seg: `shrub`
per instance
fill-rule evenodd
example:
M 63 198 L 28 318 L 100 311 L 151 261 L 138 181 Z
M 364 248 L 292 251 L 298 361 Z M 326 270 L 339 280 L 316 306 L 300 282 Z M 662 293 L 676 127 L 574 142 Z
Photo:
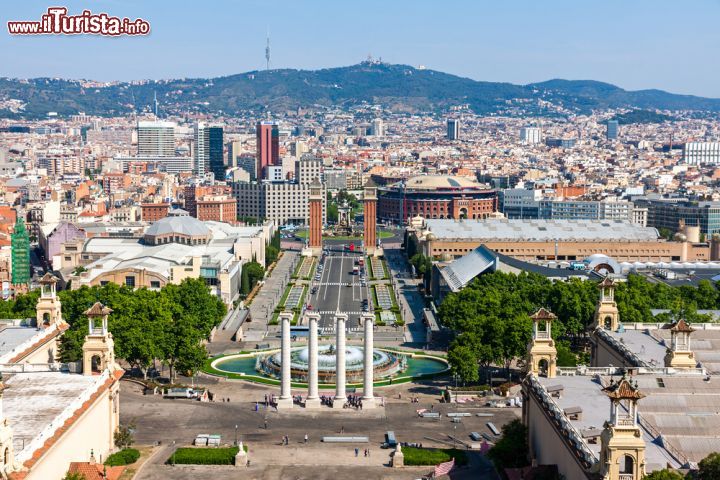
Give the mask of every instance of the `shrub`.
M 118 466 L 129 465 L 135 463 L 140 457 L 140 452 L 136 449 L 130 448 L 126 448 L 108 456 L 104 464 L 108 466 Z
M 464 451 L 456 449 L 437 449 L 427 448 L 403 447 L 402 451 L 404 458 L 404 465 L 409 466 L 425 466 L 436 465 L 448 461 L 454 457 L 457 465 L 463 465 L 467 463 L 467 457 Z
M 168 458 L 166 464 L 182 464 L 205 465 L 234 465 L 235 457 L 239 450 L 239 447 L 203 448 L 183 447 L 176 450 L 175 453 Z M 244 448 L 247 452 L 247 447 Z

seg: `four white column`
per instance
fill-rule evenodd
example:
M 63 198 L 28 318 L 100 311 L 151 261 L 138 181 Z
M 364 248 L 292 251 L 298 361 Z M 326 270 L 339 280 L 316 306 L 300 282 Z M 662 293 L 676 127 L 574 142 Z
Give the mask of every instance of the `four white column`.
M 277 403 L 279 409 L 293 408 L 293 399 L 291 389 L 291 343 L 290 326 L 293 316 L 292 312 L 281 312 L 279 316 L 281 324 L 281 392 Z M 318 384 L 318 327 L 320 314 L 308 312 L 305 314 L 309 328 L 308 351 L 308 392 L 305 404 L 306 408 L 320 408 L 320 402 Z M 347 314 L 339 313 L 335 315 L 336 339 L 336 387 L 334 401 L 334 408 L 342 408 L 347 400 L 346 387 L 346 366 L 345 362 Z M 374 317 L 370 315 L 363 315 L 361 319 L 364 326 L 364 356 L 363 409 L 376 407 L 373 389 L 373 349 Z
M 309 331 L 308 356 L 308 392 L 305 404 L 305 408 L 318 408 L 321 406 L 318 392 L 318 326 L 320 315 L 316 313 L 307 313 L 306 317 L 308 321 Z
M 293 312 L 282 312 L 279 314 L 281 325 L 281 392 L 277 404 L 277 409 L 288 409 L 293 407 L 293 401 L 291 391 L 291 345 L 290 326 L 293 316 Z
M 342 408 L 347 400 L 346 393 L 346 366 L 345 362 L 346 338 L 346 328 L 347 314 L 339 313 L 335 315 L 336 337 L 336 390 L 333 405 L 334 408 Z
M 363 409 L 376 407 L 373 389 L 373 347 L 374 319 L 374 315 L 363 315 L 362 320 L 364 327 L 364 378 L 362 404 Z

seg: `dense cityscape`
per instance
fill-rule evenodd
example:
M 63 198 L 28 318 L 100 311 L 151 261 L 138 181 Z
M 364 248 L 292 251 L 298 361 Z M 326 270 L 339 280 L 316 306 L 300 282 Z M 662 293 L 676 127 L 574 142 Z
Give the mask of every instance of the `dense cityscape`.
M 397 65 L 371 56 L 353 66 L 311 70 L 275 69 L 267 32 L 264 69 L 215 78 L 133 81 L 0 77 L 0 477 L 12 480 L 116 480 L 272 478 L 638 480 L 720 480 L 720 100 L 651 90 L 630 91 L 602 82 L 554 80 L 524 84 L 480 82 L 419 66 Z

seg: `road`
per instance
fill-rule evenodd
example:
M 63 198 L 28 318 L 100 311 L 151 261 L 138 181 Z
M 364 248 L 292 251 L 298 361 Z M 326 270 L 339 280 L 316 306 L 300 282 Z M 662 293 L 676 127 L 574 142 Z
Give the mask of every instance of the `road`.
M 352 330 L 359 329 L 359 318 L 362 312 L 362 300 L 370 297 L 368 287 L 360 285 L 360 276 L 352 274 L 354 262 L 362 258 L 361 254 L 344 251 L 342 242 L 324 242 L 329 252 L 325 257 L 324 268 L 319 281 L 311 281 L 310 288 L 317 287 L 316 293 L 307 295 L 306 302 L 315 311 L 321 314 L 320 328 L 325 334 L 334 330 L 333 322 L 335 313 L 339 312 L 348 314 L 347 329 Z

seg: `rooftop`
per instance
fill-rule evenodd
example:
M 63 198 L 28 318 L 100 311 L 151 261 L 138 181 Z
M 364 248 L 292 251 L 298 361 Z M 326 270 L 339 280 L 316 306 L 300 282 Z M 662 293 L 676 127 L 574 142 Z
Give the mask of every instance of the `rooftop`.
M 21 373 L 10 375 L 5 382 L 6 387 L 3 398 L 4 405 L 3 411 L 14 431 L 14 448 L 16 457 L 23 462 L 32 456 L 33 452 L 42 446 L 45 439 L 50 437 L 64 422 L 107 378 L 103 376 L 87 376 L 56 372 L 39 372 L 35 373 Z
M 45 335 L 43 331 L 33 327 L 23 326 L 2 326 L 0 329 L 0 359 L 12 352 L 18 347 L 30 341 L 33 337 Z
M 580 432 L 592 430 L 603 430 L 604 422 L 610 419 L 610 401 L 603 391 L 603 386 L 595 376 L 562 376 L 554 378 L 539 377 L 540 383 L 546 388 L 552 386 L 560 385 L 564 388 L 559 398 L 552 397 L 556 404 L 563 410 L 574 407 L 581 407 L 582 413 L 579 420 L 570 420 L 571 424 Z M 677 468 L 681 465 L 661 446 L 654 442 L 654 437 L 647 431 L 643 430 L 643 439 L 646 445 L 646 459 L 648 471 L 658 470 L 666 467 L 668 463 Z M 646 392 L 641 383 L 640 390 L 649 397 L 639 401 L 639 410 L 641 414 L 645 411 L 644 406 L 650 397 L 650 392 Z M 588 447 L 599 459 L 600 453 L 600 442 L 598 438 L 597 443 L 588 443 Z M 609 384 L 610 377 L 602 377 L 605 386 Z M 637 379 L 642 377 L 632 377 Z
M 646 227 L 619 220 L 538 220 L 493 218 L 478 220 L 431 219 L 426 220 L 427 229 L 434 234 L 437 239 L 445 240 L 452 239 L 465 239 L 493 241 L 500 240 L 550 241 L 558 239 L 566 240 L 593 241 L 633 242 L 642 241 L 659 241 L 659 234 L 655 228 Z
M 479 189 L 484 188 L 484 186 L 469 178 L 461 176 L 439 175 L 422 175 L 409 178 L 405 182 L 405 188 L 409 190 L 423 190 L 452 189 L 463 189 L 467 188 L 474 189 Z

